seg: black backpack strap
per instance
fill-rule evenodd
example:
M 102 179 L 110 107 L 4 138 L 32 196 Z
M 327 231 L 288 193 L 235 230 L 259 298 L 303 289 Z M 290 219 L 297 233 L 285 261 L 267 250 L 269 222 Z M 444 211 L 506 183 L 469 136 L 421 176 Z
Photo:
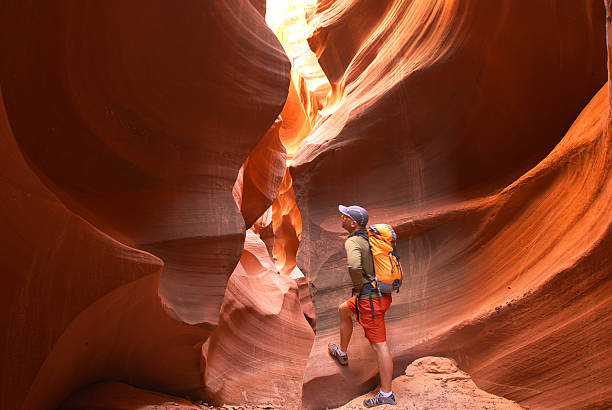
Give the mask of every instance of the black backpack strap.
M 369 283 L 363 285 L 360 294 L 365 294 L 369 296 L 369 298 L 371 309 L 372 316 L 374 319 L 375 315 L 375 311 L 373 303 L 372 292 L 375 292 L 379 290 L 375 288 Z M 357 301 L 358 303 L 359 298 L 358 296 Z
M 359 304 L 358 306 L 360 292 L 356 294 L 355 290 L 353 287 L 351 297 L 355 297 L 355 303 L 354 301 L 355 306 L 356 316 L 358 323 L 359 321 Z
M 365 239 L 368 243 L 369 245 L 369 240 L 367 233 L 363 230 L 361 229 L 349 234 L 348 238 L 355 236 L 361 237 L 361 238 Z

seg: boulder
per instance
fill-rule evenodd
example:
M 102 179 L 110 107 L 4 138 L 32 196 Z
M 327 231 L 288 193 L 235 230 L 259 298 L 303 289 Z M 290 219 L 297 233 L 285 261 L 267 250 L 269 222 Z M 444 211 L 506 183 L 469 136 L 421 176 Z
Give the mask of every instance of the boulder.
M 477 387 L 470 375 L 458 368 L 454 360 L 442 357 L 429 357 L 418 358 L 406 368 L 405 374 L 393 380 L 393 389 L 397 407 L 386 405 L 379 407 L 383 409 L 401 408 L 406 409 L 422 409 L 426 408 L 445 409 L 523 409 L 520 405 L 507 399 L 493 395 Z M 355 399 L 338 409 L 346 410 L 363 409 L 363 400 L 377 393 L 377 390 Z

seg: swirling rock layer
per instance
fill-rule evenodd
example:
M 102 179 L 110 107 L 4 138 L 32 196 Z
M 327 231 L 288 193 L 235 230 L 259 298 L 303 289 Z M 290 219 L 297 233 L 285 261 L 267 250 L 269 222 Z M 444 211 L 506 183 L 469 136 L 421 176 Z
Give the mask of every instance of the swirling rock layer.
M 268 209 L 276 198 L 278 189 L 286 172 L 286 151 L 280 140 L 279 131 L 282 123 L 282 119 L 277 119 L 250 154 L 241 168 L 233 190 L 233 195 L 244 219 L 246 228 L 251 227 Z
M 6 64 L 2 64 L 3 91 L 15 137 L 35 169 L 67 206 L 85 217 L 97 227 L 124 242 L 151 251 L 166 261 L 159 292 L 168 310 L 180 321 L 215 326 L 225 281 L 241 256 L 244 224 L 230 192 L 242 164 L 280 112 L 287 95 L 290 65 L 279 43 L 255 9 L 245 0 L 199 2 L 191 0 L 179 4 L 166 0 L 135 2 L 112 1 L 91 3 L 65 0 L 46 5 L 12 3 L 2 7 Z
M 251 231 L 247 231 L 244 251 L 239 264 L 230 277 L 221 311 L 220 324 L 202 350 L 205 363 L 204 381 L 207 389 L 207 400 L 212 403 L 273 403 L 284 408 L 298 408 L 301 400 L 301 389 L 304 371 L 314 334 L 302 312 L 299 288 L 294 280 L 279 273 L 269 255 L 265 245 L 258 236 Z
M 202 395 L 201 346 L 216 325 L 227 279 L 239 260 L 244 245 L 244 221 L 230 193 L 240 167 L 276 119 L 287 97 L 290 63 L 263 18 L 247 0 L 173 2 L 168 0 L 87 2 L 64 0 L 48 4 L 5 2 L 1 6 L 3 60 L 0 79 L 7 114 L 2 108 L 2 171 L 6 201 L 2 214 L 7 223 L 1 234 L 4 302 L 3 331 L 7 336 L 3 351 L 1 408 L 54 408 L 73 390 L 102 379 L 127 382 L 140 387 L 197 397 Z M 277 185 L 284 173 L 284 165 L 277 176 Z
M 388 222 L 396 228 L 407 277 L 388 314 L 388 333 L 397 373 L 419 356 L 442 355 L 454 358 L 482 388 L 532 407 L 610 407 L 612 271 L 612 162 L 610 104 L 605 66 L 604 6 L 601 1 L 460 0 L 320 0 L 314 8 L 299 10 L 300 31 L 285 30 L 296 76 L 289 80 L 290 64 L 278 40 L 264 24 L 265 6 L 261 0 L 89 2 L 62 0 L 52 3 L 6 2 L 1 5 L 3 62 L 0 66 L 0 152 L 2 304 L 1 408 L 55 408 L 76 389 L 101 380 L 113 380 L 152 390 L 214 401 L 311 408 L 339 405 L 370 389 L 376 382 L 374 358 L 358 327 L 350 348 L 351 367 L 339 369 L 326 354 L 326 343 L 337 340 L 337 305 L 349 295 L 337 204 L 358 203 L 370 209 L 371 223 Z M 151 394 L 113 386 L 108 391 L 151 398 Z M 308 33 L 322 71 L 305 45 Z M 283 169 L 286 158 L 292 159 L 291 175 Z M 282 108 L 280 127 L 273 126 Z
M 1 185 L 3 201 L 0 210 L 3 222 L 0 263 L 3 268 L 1 280 L 3 321 L 2 368 L 0 399 L 0 408 L 42 408 L 51 407 L 83 382 L 87 383 L 91 374 L 96 374 L 94 353 L 101 359 L 106 358 L 108 342 L 89 336 L 98 327 L 107 328 L 108 323 L 101 325 L 95 319 L 84 324 L 83 333 L 73 335 L 71 358 L 58 365 L 52 359 L 57 356 L 56 347 L 61 344 L 72 324 L 79 319 L 92 303 L 138 279 L 158 275 L 163 263 L 152 255 L 123 245 L 109 237 L 69 211 L 39 180 L 20 153 L 10 128 L 3 103 L 0 98 Z M 54 379 L 44 380 L 55 383 L 53 387 L 44 382 L 43 367 L 53 374 Z
M 610 322 L 603 319 L 609 312 L 610 277 L 609 262 L 611 214 L 610 145 L 607 89 L 605 63 L 604 7 L 601 2 L 466 2 L 394 1 L 379 22 L 373 20 L 370 34 L 344 69 L 331 59 L 320 60 L 325 71 L 339 71 L 336 103 L 304 142 L 293 161 L 291 171 L 304 226 L 297 264 L 311 282 L 317 321 L 317 334 L 305 376 L 304 407 L 313 408 L 340 404 L 371 388 L 377 381 L 373 354 L 358 327 L 349 350 L 352 366 L 340 370 L 327 356 L 326 343 L 338 340 L 337 305 L 350 296 L 337 204 L 359 204 L 370 210 L 370 223 L 390 223 L 396 228 L 407 277 L 388 314 L 388 335 L 396 361 L 396 373 L 418 357 L 432 354 L 454 357 L 480 387 L 530 406 L 553 407 L 566 402 L 576 406 L 603 405 L 610 396 L 604 369 L 608 369 Z M 345 10 L 315 21 L 326 21 L 315 35 L 326 39 L 321 45 L 333 55 L 343 45 L 340 27 L 355 25 L 353 12 L 369 2 L 344 2 Z M 371 10 L 373 19 L 381 10 Z
M 605 86 L 587 107 L 558 146 L 543 162 L 505 190 L 487 206 L 479 229 L 477 246 L 462 253 L 452 264 L 464 264 L 464 268 L 455 269 L 468 280 L 478 281 L 465 296 L 480 307 L 477 313 L 432 341 L 419 340 L 416 348 L 398 361 L 404 363 L 421 354 L 424 344 L 425 350 L 451 352 L 472 375 L 481 388 L 534 407 L 568 406 L 576 407 L 609 405 L 610 391 L 606 369 L 612 365 L 608 359 L 610 323 L 604 319 L 610 314 L 611 271 L 609 267 L 612 217 L 612 185 L 609 171 L 612 158 L 608 95 Z M 435 313 L 438 318 L 451 317 L 451 312 L 443 308 Z M 445 292 L 440 289 L 439 297 L 458 297 Z M 478 278 L 472 276 L 481 269 L 487 272 Z M 426 320 L 416 314 L 412 320 Z M 488 301 L 483 294 L 491 295 Z

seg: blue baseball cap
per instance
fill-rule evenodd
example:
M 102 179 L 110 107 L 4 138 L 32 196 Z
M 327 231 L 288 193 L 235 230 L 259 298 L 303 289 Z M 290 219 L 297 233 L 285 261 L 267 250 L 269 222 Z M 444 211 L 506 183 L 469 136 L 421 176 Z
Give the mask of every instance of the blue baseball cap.
M 347 207 L 339 204 L 338 210 L 343 214 L 347 216 L 356 222 L 360 226 L 365 226 L 368 222 L 369 217 L 367 211 L 363 208 L 359 206 L 354 205 Z

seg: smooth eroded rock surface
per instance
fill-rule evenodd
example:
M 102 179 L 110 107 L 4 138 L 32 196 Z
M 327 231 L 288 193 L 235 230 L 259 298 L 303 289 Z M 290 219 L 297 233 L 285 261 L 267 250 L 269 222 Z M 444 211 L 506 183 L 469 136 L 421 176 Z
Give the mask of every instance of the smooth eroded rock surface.
M 389 341 L 396 360 L 396 374 L 417 357 L 429 355 L 453 356 L 483 389 L 529 406 L 552 407 L 562 402 L 600 406 L 610 397 L 604 369 L 608 368 L 610 322 L 602 319 L 609 313 L 610 275 L 611 169 L 607 86 L 604 6 L 601 2 L 506 2 L 395 1 L 347 66 L 337 88 L 336 104 L 330 107 L 295 156 L 291 168 L 296 199 L 303 219 L 298 265 L 310 282 L 317 321 L 317 334 L 305 376 L 304 407 L 338 406 L 377 383 L 376 369 L 366 364 L 375 358 L 358 325 L 348 350 L 354 365 L 341 370 L 327 357 L 326 344 L 338 341 L 337 305 L 350 296 L 350 283 L 346 270 L 338 204 L 359 204 L 370 210 L 370 223 L 391 223 L 399 234 L 398 248 L 408 275 L 387 316 Z M 324 44 L 325 49 L 343 47 L 340 26 L 353 24 L 348 10 L 363 2 L 346 2 L 346 12 L 337 13 Z M 322 24 L 316 36 L 324 36 L 327 25 Z M 322 66 L 336 62 L 322 59 Z
M 2 267 L 2 330 L 3 336 L 0 408 L 43 408 L 55 405 L 74 389 L 105 370 L 92 364 L 109 358 L 108 340 L 100 340 L 90 336 L 99 328 L 106 329 L 117 323 L 98 323 L 105 317 L 97 316 L 71 335 L 71 356 L 68 361 L 55 366 L 52 359 L 57 356 L 57 348 L 75 321 L 79 321 L 92 304 L 97 303 L 107 295 L 132 284 L 159 275 L 163 265 L 161 260 L 150 254 L 125 246 L 98 230 L 66 208 L 39 180 L 21 154 L 13 136 L 0 95 L 0 141 L 1 149 L 0 187 L 3 199 L 0 212 L 3 221 L 0 239 L 0 263 Z M 43 368 L 49 369 L 54 378 L 41 383 Z M 107 305 L 107 313 L 117 308 Z
M 91 2 L 60 0 L 52 3 L 3 2 L 1 12 L 3 62 L 0 66 L 0 192 L 2 291 L 0 409 L 83 408 L 190 408 L 204 399 L 221 406 L 229 402 L 249 408 L 321 408 L 356 403 L 378 382 L 374 356 L 358 325 L 349 348 L 351 366 L 339 368 L 327 354 L 326 343 L 338 341 L 337 305 L 351 294 L 337 204 L 359 204 L 370 210 L 370 223 L 390 223 L 397 232 L 406 278 L 388 313 L 388 336 L 395 362 L 394 388 L 403 407 L 515 407 L 497 394 L 532 408 L 611 408 L 612 330 L 612 125 L 610 107 L 610 0 L 525 0 L 305 0 L 270 2 L 259 0 L 150 0 Z
M 283 120 L 278 118 L 250 154 L 241 168 L 233 188 L 233 196 L 243 216 L 246 228 L 250 228 L 268 209 L 276 198 L 279 187 L 286 172 L 286 151 L 280 140 L 279 131 Z
M 63 0 L 49 4 L 10 2 L 1 5 L 3 63 L 0 67 L 0 80 L 7 114 L 2 107 L 2 177 L 5 194 L 2 236 L 4 331 L 7 336 L 3 351 L 1 408 L 54 408 L 73 390 L 100 380 L 118 380 L 149 389 L 198 397 L 202 394 L 201 346 L 216 326 L 227 280 L 242 254 L 245 227 L 241 214 L 231 195 L 240 167 L 279 115 L 288 93 L 290 64 L 278 41 L 248 0 L 175 2 L 166 0 L 86 2 Z
M 272 403 L 283 408 L 298 408 L 300 404 L 302 383 L 307 360 L 314 334 L 302 311 L 298 285 L 292 278 L 279 274 L 262 240 L 253 231 L 247 231 L 245 246 L 240 262 L 230 277 L 221 311 L 220 324 L 202 349 L 205 385 L 207 390 L 207 401 L 216 404 L 229 403 L 233 404 L 246 403 L 255 404 Z
M 168 0 L 87 2 L 64 0 L 50 4 L 10 3 L 3 7 L 3 18 L 5 61 L 0 72 L 7 110 L 17 141 L 35 170 L 67 206 L 100 229 L 123 242 L 149 251 L 165 260 L 165 268 L 160 280 L 160 294 L 168 311 L 180 321 L 212 327 L 216 324 L 225 282 L 241 256 L 244 229 L 242 218 L 230 193 L 240 167 L 279 114 L 287 96 L 290 65 L 280 44 L 248 0 L 206 1 L 189 0 L 178 3 Z

